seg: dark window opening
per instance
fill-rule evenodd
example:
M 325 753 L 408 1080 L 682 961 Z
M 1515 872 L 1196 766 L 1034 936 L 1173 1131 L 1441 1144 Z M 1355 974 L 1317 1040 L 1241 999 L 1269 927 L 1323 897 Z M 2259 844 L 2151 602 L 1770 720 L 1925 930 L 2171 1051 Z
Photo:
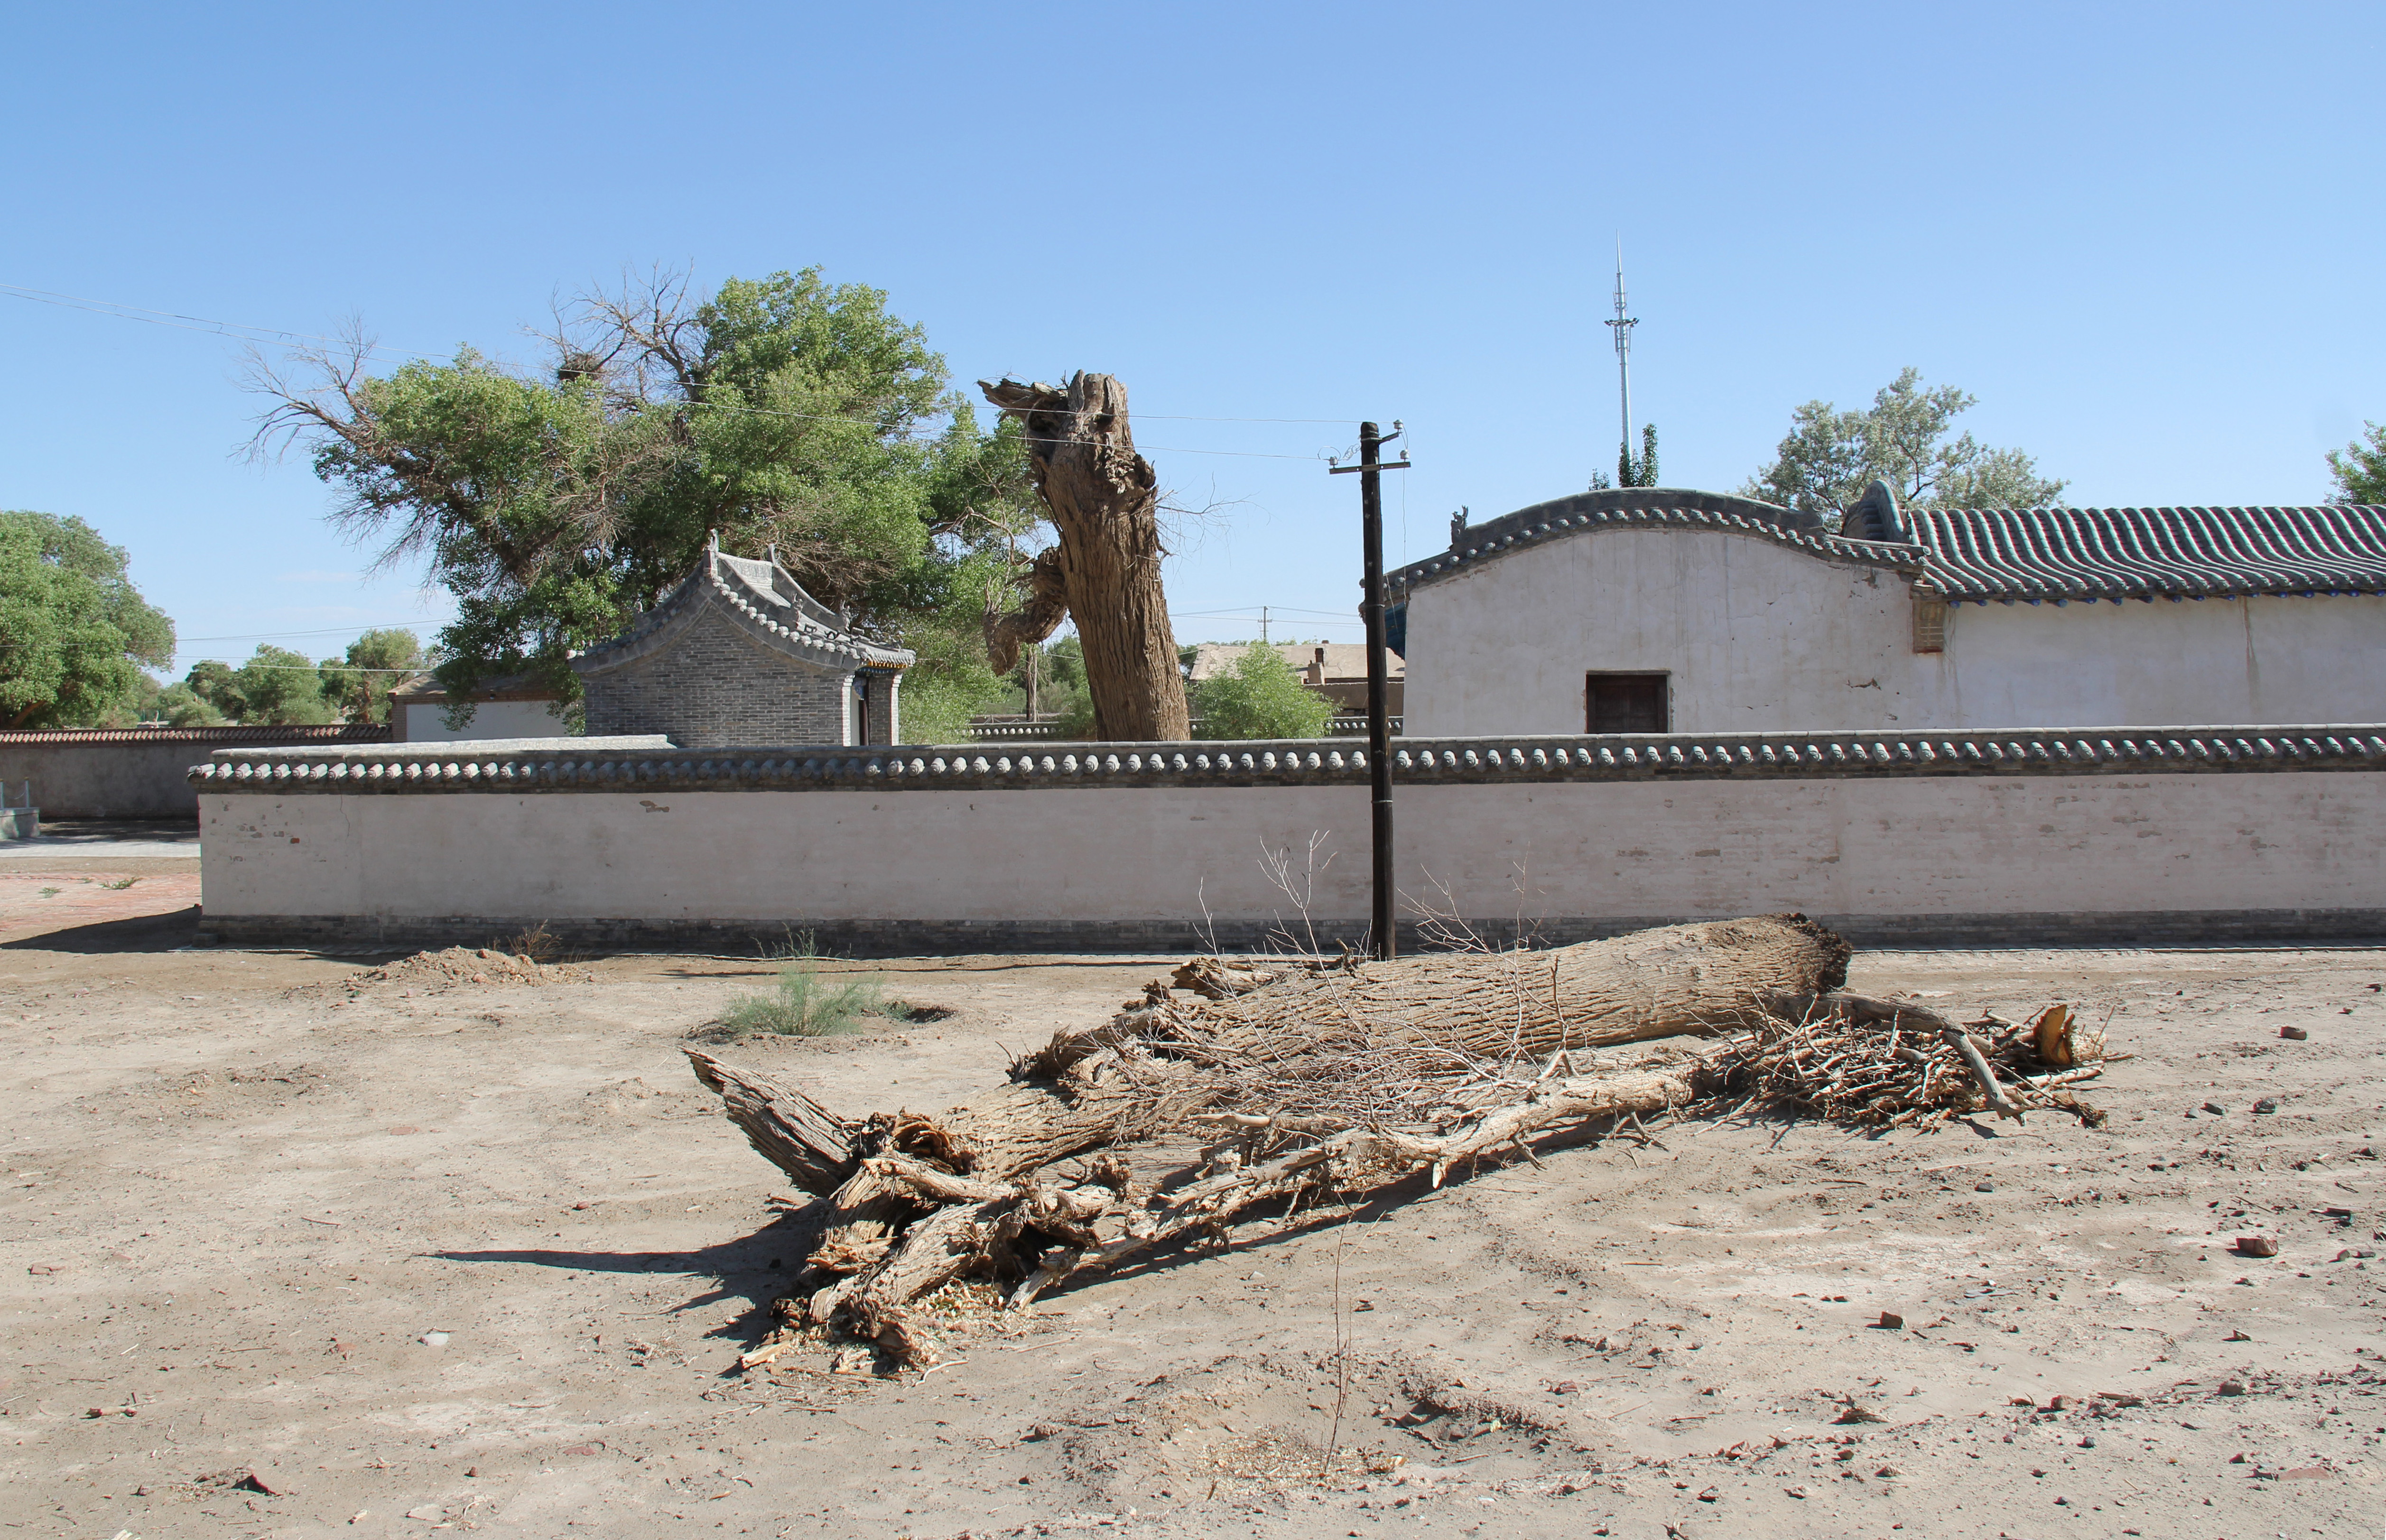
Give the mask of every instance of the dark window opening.
M 1593 733 L 1667 732 L 1669 729 L 1667 675 L 1661 673 L 1590 673 L 1587 677 L 1587 732 Z

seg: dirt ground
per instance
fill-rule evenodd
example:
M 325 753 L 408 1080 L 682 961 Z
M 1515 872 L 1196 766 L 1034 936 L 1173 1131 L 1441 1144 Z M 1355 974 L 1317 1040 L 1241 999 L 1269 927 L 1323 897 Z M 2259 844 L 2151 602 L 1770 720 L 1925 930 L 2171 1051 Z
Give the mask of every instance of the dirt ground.
M 762 969 L 698 956 L 609 958 L 539 985 L 509 970 L 367 978 L 382 958 L 193 949 L 177 863 L 72 857 L 0 869 L 0 1017 L 9 1090 L 0 1249 L 0 1532 L 82 1536 L 559 1534 L 1151 1535 L 2376 1535 L 2385 1434 L 2380 1202 L 2386 958 L 2368 950 L 1861 953 L 1852 984 L 1965 1012 L 2082 1000 L 2130 1058 L 2088 1090 L 2112 1115 L 2101 1131 L 2055 1115 L 1873 1138 L 1817 1123 L 1667 1124 L 1660 1146 L 1557 1147 L 1384 1206 L 1321 1212 L 1291 1235 L 1224 1253 L 1166 1255 L 1014 1318 L 964 1324 L 946 1364 L 897 1381 L 843 1372 L 826 1350 L 736 1375 L 790 1264 L 776 1177 L 692 1081 L 681 1051 Z M 955 1014 L 837 1039 L 747 1041 L 723 1049 L 852 1112 L 957 1102 L 1054 1026 L 1108 1013 L 1174 958 L 977 957 L 873 965 L 901 999 Z M 2232 1251 L 2238 1234 L 2274 1236 L 2275 1259 Z

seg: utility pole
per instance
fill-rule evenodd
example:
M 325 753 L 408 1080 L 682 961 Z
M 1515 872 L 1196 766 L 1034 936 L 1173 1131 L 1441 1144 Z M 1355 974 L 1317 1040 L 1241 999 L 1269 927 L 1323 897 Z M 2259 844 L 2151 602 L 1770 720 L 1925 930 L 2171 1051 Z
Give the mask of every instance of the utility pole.
M 1616 281 L 1614 297 L 1614 317 L 1604 323 L 1613 329 L 1614 346 L 1618 361 L 1621 402 L 1620 464 L 1628 462 L 1632 452 L 1629 394 L 1628 364 L 1630 333 L 1638 319 L 1627 315 L 1625 282 L 1619 237 L 1617 244 Z
M 1360 424 L 1360 464 L 1350 467 L 1331 466 L 1329 474 L 1357 473 L 1361 476 L 1364 570 L 1363 606 L 1368 669 L 1368 753 L 1372 795 L 1373 893 L 1369 951 L 1375 958 L 1388 959 L 1397 956 L 1393 818 L 1388 697 L 1381 505 L 1379 471 L 1410 467 L 1405 450 L 1400 461 L 1385 464 L 1380 459 L 1380 445 L 1399 437 L 1403 425 L 1396 419 L 1392 435 L 1383 437 L 1373 420 Z
M 1261 622 L 1262 631 L 1262 641 L 1263 645 L 1269 644 L 1269 614 L 1270 607 L 1262 605 Z

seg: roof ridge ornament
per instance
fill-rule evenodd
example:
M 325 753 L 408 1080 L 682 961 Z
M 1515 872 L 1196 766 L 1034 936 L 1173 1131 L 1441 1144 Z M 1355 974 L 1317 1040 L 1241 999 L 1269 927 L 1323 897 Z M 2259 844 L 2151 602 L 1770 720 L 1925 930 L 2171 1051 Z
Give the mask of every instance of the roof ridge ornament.
M 1875 478 L 1855 503 L 1844 512 L 1839 532 L 1845 538 L 1884 543 L 1913 544 L 1912 531 L 1904 523 L 1894 490 L 1882 479 Z

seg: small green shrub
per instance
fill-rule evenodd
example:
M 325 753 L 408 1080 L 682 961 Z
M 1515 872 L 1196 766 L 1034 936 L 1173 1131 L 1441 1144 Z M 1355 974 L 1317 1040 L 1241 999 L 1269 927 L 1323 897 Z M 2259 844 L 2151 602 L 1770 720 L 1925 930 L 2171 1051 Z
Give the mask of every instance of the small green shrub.
M 832 1035 L 858 1030 L 868 1018 L 898 1015 L 900 1008 L 885 999 L 883 979 L 875 975 L 821 971 L 822 958 L 811 932 L 798 935 L 777 954 L 783 965 L 769 992 L 734 998 L 721 1022 L 732 1034 Z
M 1201 724 L 1197 734 L 1202 738 L 1227 740 L 1317 738 L 1324 735 L 1335 711 L 1332 701 L 1304 687 L 1300 675 L 1275 646 L 1254 641 L 1245 650 L 1230 671 L 1194 684 L 1192 707 Z

